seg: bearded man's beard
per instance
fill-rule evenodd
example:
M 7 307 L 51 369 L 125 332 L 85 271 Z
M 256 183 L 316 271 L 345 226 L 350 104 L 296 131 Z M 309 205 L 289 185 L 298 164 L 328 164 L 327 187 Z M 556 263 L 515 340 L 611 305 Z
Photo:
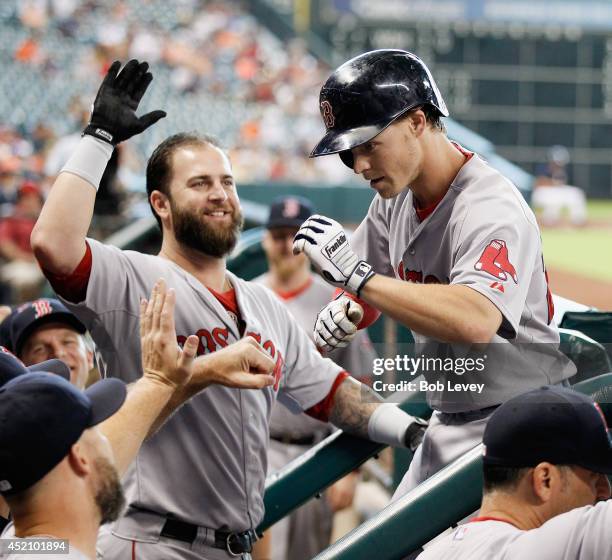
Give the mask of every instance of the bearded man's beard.
M 223 224 L 213 225 L 207 223 L 199 216 L 195 212 L 178 208 L 170 201 L 173 223 L 174 235 L 179 243 L 201 253 L 217 258 L 224 257 L 232 251 L 237 242 L 244 223 L 243 217 L 239 209 L 232 216 L 232 222 L 228 225 Z
M 101 524 L 108 523 L 114 521 L 118 518 L 124 507 L 125 503 L 125 498 L 117 470 L 107 459 L 100 457 L 95 460 L 95 467 L 99 477 L 99 485 L 94 498 L 101 517 Z

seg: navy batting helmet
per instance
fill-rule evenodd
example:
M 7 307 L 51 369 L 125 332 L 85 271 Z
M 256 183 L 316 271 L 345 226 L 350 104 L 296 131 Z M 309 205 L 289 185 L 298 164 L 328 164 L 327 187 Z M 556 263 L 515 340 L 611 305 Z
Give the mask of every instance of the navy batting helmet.
M 311 152 L 310 157 L 339 153 L 343 162 L 352 168 L 353 158 L 349 150 L 372 139 L 404 113 L 419 106 L 430 105 L 442 116 L 449 116 L 446 105 L 428 68 L 415 54 L 401 50 L 381 49 L 362 54 L 346 62 L 334 71 L 323 86 L 320 93 L 320 111 L 327 130 L 325 135 Z

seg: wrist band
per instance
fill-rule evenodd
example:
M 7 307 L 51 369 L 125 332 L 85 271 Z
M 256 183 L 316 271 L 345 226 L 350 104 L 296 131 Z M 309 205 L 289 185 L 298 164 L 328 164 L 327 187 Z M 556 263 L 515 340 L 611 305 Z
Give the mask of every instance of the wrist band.
M 365 261 L 361 260 L 357 264 L 351 273 L 346 283 L 348 290 L 359 298 L 362 289 L 365 285 L 375 274 L 372 266 Z
M 111 157 L 114 149 L 112 145 L 89 135 L 86 135 L 81 138 L 77 147 L 67 162 L 63 167 L 60 172 L 66 172 L 71 173 L 80 177 L 92 185 L 97 191 L 99 187 L 102 176 Z
M 415 418 L 398 408 L 397 405 L 390 403 L 381 403 L 376 409 L 370 417 L 368 424 L 368 435 L 371 440 L 379 443 L 383 443 L 395 447 L 405 447 L 405 434 L 407 429 L 415 420 Z

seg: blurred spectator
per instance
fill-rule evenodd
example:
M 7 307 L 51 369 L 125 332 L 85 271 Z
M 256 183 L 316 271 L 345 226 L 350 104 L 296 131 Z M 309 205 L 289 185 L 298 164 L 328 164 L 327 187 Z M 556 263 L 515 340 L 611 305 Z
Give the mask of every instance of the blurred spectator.
M 328 70 L 308 52 L 303 40 L 282 41 L 258 24 L 255 18 L 241 9 L 238 3 L 197 0 L 183 0 L 168 5 L 153 1 L 140 4 L 134 0 L 112 0 L 102 3 L 67 0 L 25 0 L 18 5 L 18 19 L 0 20 L 0 26 L 19 26 L 16 59 L 8 64 L 17 66 L 15 73 L 34 64 L 41 65 L 50 78 L 59 77 L 79 81 L 83 67 L 97 66 L 102 75 L 114 58 L 143 58 L 162 70 L 161 79 L 153 84 L 150 96 L 178 102 L 158 131 L 161 135 L 183 128 L 206 128 L 221 137 L 226 145 L 234 145 L 233 161 L 239 171 L 237 178 L 246 183 L 273 181 L 292 183 L 338 184 L 353 181 L 353 174 L 338 165 L 322 165 L 308 161 L 310 145 L 321 129 L 316 94 Z M 53 149 L 45 170 L 40 171 L 40 163 L 52 139 L 45 135 L 43 144 L 38 137 L 32 155 L 11 154 L 17 161 L 12 163 L 19 173 L 25 170 L 45 186 L 47 176 L 54 175 L 64 162 Z M 52 112 L 41 114 L 29 130 L 39 127 L 63 140 L 63 134 L 72 128 L 70 120 Z M 145 138 L 132 143 L 141 158 L 148 155 L 150 147 Z M 67 93 L 62 90 L 52 106 L 65 106 Z M 37 109 L 36 104 L 23 109 L 28 119 Z M 83 83 L 80 93 L 89 99 L 88 83 Z M 118 205 L 112 198 L 105 207 L 112 209 Z M 0 119 L 8 119 L 0 107 Z
M 0 227 L 0 256 L 3 260 L 0 270 L 0 278 L 11 287 L 15 300 L 21 301 L 35 298 L 39 291 L 44 280 L 41 272 L 33 254 L 30 244 L 30 235 L 43 205 L 43 198 L 39 189 L 34 183 L 24 182 L 19 190 L 13 213 L 1 220 Z
M 560 223 L 563 210 L 567 211 L 571 224 L 577 226 L 584 225 L 587 220 L 586 196 L 581 188 L 568 184 L 567 166 L 570 160 L 570 153 L 564 146 L 556 145 L 549 148 L 547 163 L 540 166 L 536 171 L 537 176 L 534 190 L 532 196 L 532 205 L 542 211 L 541 218 L 543 225 L 552 226 Z

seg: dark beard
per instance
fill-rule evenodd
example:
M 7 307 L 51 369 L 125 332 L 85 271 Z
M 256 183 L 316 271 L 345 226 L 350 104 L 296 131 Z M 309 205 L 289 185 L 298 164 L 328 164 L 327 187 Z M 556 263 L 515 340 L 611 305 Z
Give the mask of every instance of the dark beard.
M 217 258 L 222 258 L 232 251 L 237 242 L 244 223 L 242 214 L 238 211 L 232 218 L 232 222 L 229 227 L 213 227 L 202 221 L 195 213 L 176 208 L 170 200 L 173 220 L 174 235 L 179 243 L 201 253 Z
M 95 496 L 95 501 L 101 517 L 100 525 L 117 520 L 125 504 L 125 499 L 119 477 L 116 468 L 106 459 L 101 457 L 95 460 L 95 467 L 99 475 L 100 485 Z

